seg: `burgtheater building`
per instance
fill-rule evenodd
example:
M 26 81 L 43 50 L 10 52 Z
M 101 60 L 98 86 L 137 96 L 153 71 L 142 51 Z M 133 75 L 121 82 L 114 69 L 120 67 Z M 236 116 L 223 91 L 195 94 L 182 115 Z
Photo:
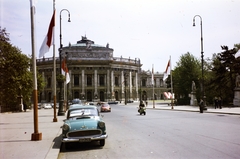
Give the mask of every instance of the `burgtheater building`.
M 159 99 L 164 99 L 163 93 L 167 91 L 166 85 L 163 80 L 163 73 L 154 72 L 154 88 L 152 84 L 152 74 L 151 70 L 145 71 L 141 69 L 142 65 L 140 59 L 133 59 L 113 56 L 113 49 L 109 47 L 109 44 L 102 46 L 96 44 L 85 37 L 81 37 L 83 38 L 75 44 L 69 44 L 69 46 L 63 47 L 61 51 L 62 59 L 65 57 L 68 70 L 70 77 L 70 82 L 62 85 L 65 93 L 64 100 L 71 100 L 77 98 L 81 99 L 83 101 L 119 101 L 124 102 L 125 100 L 130 101 Z M 37 68 L 39 73 L 41 73 L 46 84 L 44 89 L 39 93 L 38 102 L 52 102 L 54 90 L 53 87 L 53 58 L 42 58 L 37 60 Z M 60 74 L 60 58 L 56 58 L 56 69 L 57 75 Z M 57 82 L 57 101 L 59 101 L 60 95 L 60 86 Z

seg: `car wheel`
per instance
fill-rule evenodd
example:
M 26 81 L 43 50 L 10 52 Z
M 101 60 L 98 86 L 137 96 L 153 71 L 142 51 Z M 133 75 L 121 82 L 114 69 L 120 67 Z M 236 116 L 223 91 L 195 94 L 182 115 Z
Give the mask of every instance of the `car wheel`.
M 100 141 L 100 146 L 104 146 L 105 144 L 105 139 L 101 140 Z
M 144 115 L 146 115 L 146 112 L 144 112 Z

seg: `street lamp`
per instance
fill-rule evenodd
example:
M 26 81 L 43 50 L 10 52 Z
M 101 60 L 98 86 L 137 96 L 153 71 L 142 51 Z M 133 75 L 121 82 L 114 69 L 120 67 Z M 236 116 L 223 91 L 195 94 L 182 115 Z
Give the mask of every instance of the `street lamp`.
M 61 57 L 62 49 L 62 39 L 61 24 L 61 18 L 62 20 L 61 15 L 62 11 L 67 11 L 68 13 L 68 22 L 72 22 L 70 20 L 70 12 L 66 9 L 62 9 L 60 12 L 60 45 L 59 54 L 60 62 L 59 64 L 60 72 L 59 71 L 60 75 L 62 73 L 61 66 L 62 61 Z M 59 83 L 60 87 L 59 99 L 59 103 L 58 116 L 64 116 L 65 114 L 65 112 L 63 110 L 63 102 L 62 87 L 62 83 L 64 82 L 60 81 Z
M 200 15 L 195 15 L 193 19 L 193 26 L 195 26 L 195 17 L 199 17 L 200 19 L 201 33 L 201 65 L 202 73 L 201 88 L 201 92 L 202 98 L 204 102 L 204 108 L 206 105 L 205 97 L 204 82 L 204 76 L 203 63 L 204 61 L 203 56 L 204 58 L 203 52 L 204 54 L 203 49 L 203 40 L 202 25 L 202 19 Z

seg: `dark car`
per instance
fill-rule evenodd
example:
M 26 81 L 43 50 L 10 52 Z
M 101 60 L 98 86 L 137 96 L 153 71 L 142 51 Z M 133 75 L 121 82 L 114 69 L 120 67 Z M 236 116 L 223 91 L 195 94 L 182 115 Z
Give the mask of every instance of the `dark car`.
M 131 100 L 128 100 L 127 103 L 133 103 L 135 101 Z
M 118 101 L 109 101 L 108 104 L 118 104 Z

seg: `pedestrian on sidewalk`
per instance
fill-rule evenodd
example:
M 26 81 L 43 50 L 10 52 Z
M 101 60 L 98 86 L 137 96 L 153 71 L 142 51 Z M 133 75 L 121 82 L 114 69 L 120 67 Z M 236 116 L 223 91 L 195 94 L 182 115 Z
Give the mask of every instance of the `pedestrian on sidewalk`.
M 222 108 L 222 100 L 220 96 L 218 99 L 218 105 L 221 110 Z
M 203 113 L 204 106 L 204 102 L 203 99 L 200 99 L 199 105 L 200 113 Z
M 24 110 L 26 113 L 27 108 L 27 104 L 25 103 L 23 103 Z
M 216 96 L 214 100 L 215 108 L 215 109 L 218 108 L 218 98 Z

